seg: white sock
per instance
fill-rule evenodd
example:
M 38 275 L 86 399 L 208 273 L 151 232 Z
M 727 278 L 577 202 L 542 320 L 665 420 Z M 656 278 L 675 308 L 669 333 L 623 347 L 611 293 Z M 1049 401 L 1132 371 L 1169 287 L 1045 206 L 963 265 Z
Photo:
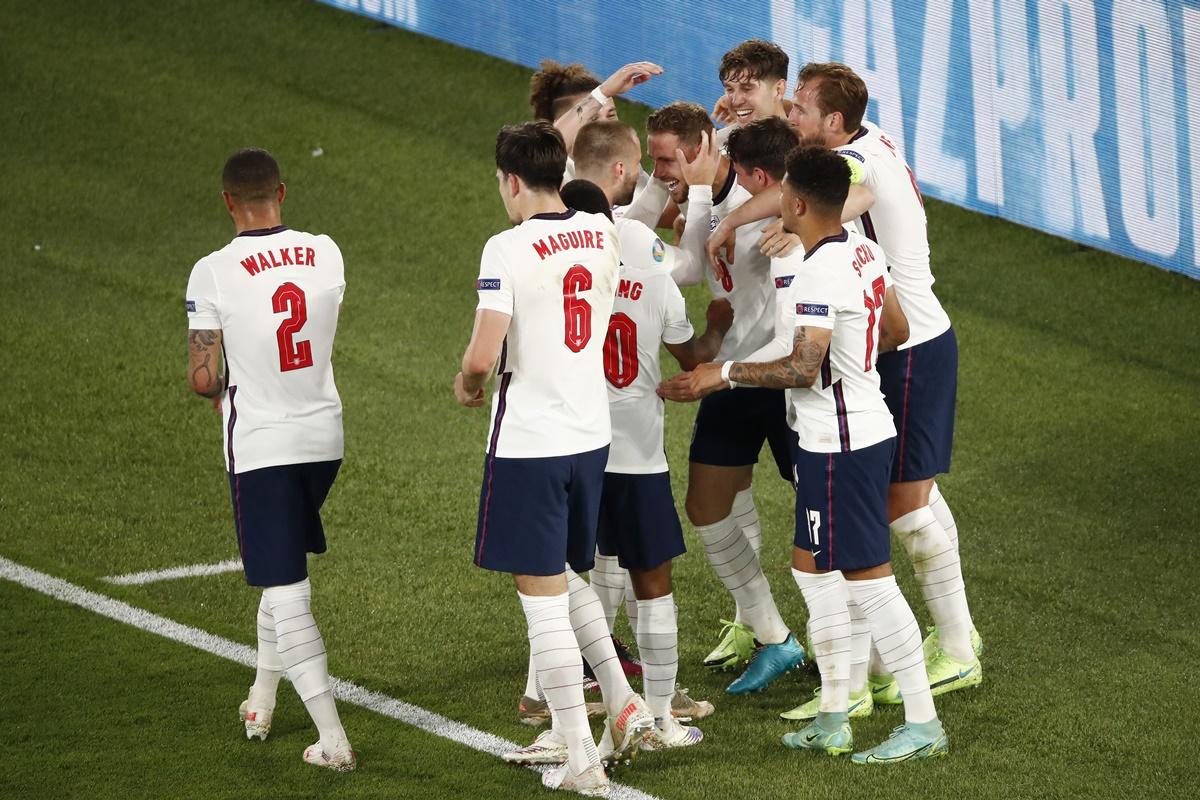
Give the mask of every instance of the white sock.
M 969 639 L 972 625 L 958 554 L 930 507 L 922 507 L 899 518 L 891 524 L 891 530 L 897 535 L 909 554 L 917 581 L 921 586 L 925 601 L 938 632 L 940 647 L 957 661 L 970 662 L 975 658 Z
M 888 678 L 891 678 L 891 674 L 884 662 L 872 637 L 869 649 L 869 663 L 868 667 L 869 675 L 873 677 L 878 681 Z M 851 595 L 853 599 L 853 593 Z
M 327 748 L 326 752 L 348 746 L 346 737 L 330 690 L 326 649 L 311 610 L 311 584 L 307 578 L 298 583 L 264 589 L 264 594 L 275 622 L 278 655 L 287 675 L 319 730 L 321 743 Z
M 624 596 L 627 619 L 630 626 L 630 630 L 635 633 L 635 639 L 639 623 L 639 616 L 638 601 L 632 585 L 632 581 L 626 571 L 626 579 L 624 591 Z
M 906 722 L 915 723 L 928 722 L 936 718 L 936 714 L 924 662 L 921 633 L 911 609 L 905 600 L 893 576 L 875 579 L 846 581 L 850 592 L 870 624 L 872 635 L 884 664 L 895 677 L 902 695 Z
M 676 612 L 672 593 L 662 597 L 639 601 L 638 627 L 636 633 L 636 640 L 643 667 L 643 685 L 646 702 L 656 719 L 665 719 L 671 715 L 671 702 L 674 692 L 678 668 L 678 634 Z
M 718 577 L 737 602 L 740 610 L 753 630 L 757 639 L 764 644 L 782 643 L 790 632 L 779 614 L 757 556 L 748 540 L 731 515 L 714 524 L 695 528 L 702 542 L 708 559 Z
M 277 651 L 277 637 L 274 620 L 264 590 L 257 612 L 257 637 L 258 641 L 256 678 L 250 692 L 249 703 L 250 708 L 271 710 L 275 709 L 277 688 L 283 673 L 284 668 Z
M 752 488 L 739 491 L 735 496 L 731 512 L 738 526 L 757 556 L 761 551 L 761 526 L 753 495 Z M 744 615 L 739 603 L 735 615 L 735 621 L 745 623 Z
M 626 581 L 626 570 L 620 567 L 616 556 L 604 556 L 597 551 L 595 555 L 595 565 L 589 576 L 590 583 L 600 601 L 609 633 L 613 631 L 617 611 L 624 597 Z
M 554 728 L 567 742 L 569 763 L 572 773 L 579 774 L 600 761 L 587 719 L 582 686 L 583 673 L 581 656 L 570 621 L 568 593 L 552 596 L 530 596 L 518 593 L 526 617 L 531 654 L 537 668 L 537 679 L 554 713 Z
M 567 571 L 570 621 L 579 648 L 600 685 L 603 699 L 610 714 L 615 717 L 619 714 L 632 691 L 617 657 L 611 636 L 606 627 L 599 599 L 588 583 L 568 568 Z
M 959 551 L 959 541 L 957 525 L 953 515 L 948 505 L 935 482 L 932 487 L 929 499 L 929 506 L 947 534 L 956 551 Z
M 839 571 L 817 574 L 806 573 L 793 568 L 792 573 L 808 607 L 813 649 L 821 676 L 822 688 L 819 707 L 822 712 L 845 713 L 848 709 L 851 637 L 851 621 L 847 606 L 848 594 L 843 576 Z
M 853 596 L 847 589 L 847 606 L 850 617 L 851 631 L 850 662 L 850 675 L 849 690 L 852 695 L 864 691 L 868 678 L 868 667 L 872 645 L 870 626 Z
M 524 690 L 524 696 L 534 699 L 544 698 L 537 680 L 537 669 L 534 660 L 532 650 L 530 650 L 527 671 L 527 679 L 526 686 Z

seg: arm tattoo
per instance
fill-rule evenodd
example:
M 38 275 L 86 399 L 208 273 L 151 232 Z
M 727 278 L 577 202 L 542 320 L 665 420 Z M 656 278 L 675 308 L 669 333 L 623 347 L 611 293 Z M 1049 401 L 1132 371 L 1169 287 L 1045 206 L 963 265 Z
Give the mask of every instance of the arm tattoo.
M 580 102 L 575 108 L 576 116 L 582 118 L 583 125 L 596 120 L 599 118 L 600 104 L 590 96 Z M 589 105 L 592 107 L 590 112 L 585 117 L 585 110 Z
M 191 354 L 190 358 L 193 365 L 191 373 L 191 386 L 196 387 L 207 387 L 207 391 L 197 392 L 206 397 L 215 397 L 224 391 L 224 378 L 215 374 L 216 368 L 213 348 L 217 345 L 220 332 L 213 330 L 189 330 L 189 345 Z
M 200 393 L 206 397 L 215 397 L 223 391 L 222 381 L 216 378 L 213 373 L 211 365 L 212 357 L 212 353 L 205 353 L 203 363 L 196 367 L 192 373 L 192 386 L 205 386 L 212 387 L 209 392 Z
M 212 330 L 189 330 L 189 343 L 194 352 L 198 353 L 202 352 L 206 349 L 215 345 L 217 338 L 217 332 Z
M 756 363 L 735 363 L 729 373 L 731 379 L 739 383 L 773 389 L 806 388 L 813 384 L 819 372 L 827 347 L 808 338 L 806 327 L 799 327 L 795 333 L 793 350 L 790 355 L 772 362 Z

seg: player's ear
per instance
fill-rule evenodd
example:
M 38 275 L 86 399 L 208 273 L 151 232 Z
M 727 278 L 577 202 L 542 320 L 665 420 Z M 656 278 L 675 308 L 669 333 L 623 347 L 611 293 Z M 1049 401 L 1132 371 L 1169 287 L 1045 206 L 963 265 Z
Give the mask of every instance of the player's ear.
M 285 184 L 281 182 L 277 189 L 277 200 L 279 204 L 282 204 L 284 201 L 286 193 L 286 188 Z
M 521 187 L 519 177 L 515 174 L 509 174 L 505 176 L 508 185 L 508 189 L 510 196 L 514 197 L 518 195 Z
M 776 101 L 781 101 L 786 95 L 786 91 L 787 83 L 786 79 L 782 78 L 776 82 L 775 86 L 774 97 Z
M 222 196 L 224 204 L 228 212 L 232 215 L 234 207 L 234 202 L 232 197 L 228 191 L 223 191 Z

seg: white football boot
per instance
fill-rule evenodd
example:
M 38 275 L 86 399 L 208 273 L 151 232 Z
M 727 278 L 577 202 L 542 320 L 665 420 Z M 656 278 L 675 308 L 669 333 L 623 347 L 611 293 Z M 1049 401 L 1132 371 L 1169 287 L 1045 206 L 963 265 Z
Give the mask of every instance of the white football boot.
M 610 783 L 602 765 L 594 764 L 582 773 L 577 775 L 570 772 L 569 764 L 564 764 L 545 772 L 542 776 L 542 782 L 545 787 L 552 790 L 572 791 L 585 796 L 594 797 L 608 797 L 610 789 Z
M 273 716 L 273 709 L 265 709 L 259 708 L 251 709 L 249 705 L 250 696 L 239 705 L 239 717 L 244 724 L 247 740 L 255 738 L 265 741 L 270 732 Z
M 502 759 L 507 762 L 519 765 L 548 764 L 555 765 L 567 763 L 568 755 L 568 748 L 565 740 L 558 732 L 551 728 L 539 734 L 531 745 L 509 752 L 502 754 Z
M 605 721 L 605 730 L 598 748 L 602 764 L 609 765 L 622 761 L 629 762 L 637 753 L 643 740 L 654 728 L 654 718 L 643 698 L 634 692 L 628 697 L 615 720 L 610 715 Z
M 354 770 L 357 765 L 357 757 L 348 742 L 343 742 L 340 747 L 327 751 L 320 741 L 306 748 L 303 754 L 303 760 L 310 764 L 330 769 L 337 772 L 346 772 Z

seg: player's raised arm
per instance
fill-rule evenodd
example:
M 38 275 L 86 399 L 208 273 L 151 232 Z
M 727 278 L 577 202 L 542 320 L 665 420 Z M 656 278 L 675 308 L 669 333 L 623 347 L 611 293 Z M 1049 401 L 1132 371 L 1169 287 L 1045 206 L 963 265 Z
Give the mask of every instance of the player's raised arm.
M 680 240 L 680 247 L 688 256 L 684 259 L 680 259 L 672 275 L 678 285 L 683 286 L 698 284 L 703 278 L 706 259 L 704 250 L 705 234 L 711 214 L 713 195 L 712 185 L 716 178 L 721 157 L 716 138 L 705 130 L 701 134 L 699 147 L 694 157 L 690 161 L 682 148 L 676 148 L 674 155 L 677 168 L 688 188 L 688 206 L 684 232 Z
M 727 299 L 720 298 L 710 302 L 707 312 L 707 327 L 705 333 L 682 344 L 665 343 L 667 349 L 683 369 L 689 371 L 695 369 L 697 365 L 711 361 L 720 350 L 725 335 L 732 326 L 734 315 L 732 306 Z
M 779 188 L 772 187 L 754 196 L 729 213 L 708 236 L 705 248 L 707 257 L 714 270 L 721 259 L 731 264 L 734 260 L 735 232 L 738 227 L 779 215 Z
M 612 74 L 586 97 L 555 119 L 554 125 L 562 135 L 565 142 L 572 144 L 580 128 L 588 123 L 600 118 L 602 110 L 605 106 L 612 103 L 612 98 L 623 94 L 638 85 L 663 72 L 662 67 L 651 62 L 643 61 L 625 65 Z

